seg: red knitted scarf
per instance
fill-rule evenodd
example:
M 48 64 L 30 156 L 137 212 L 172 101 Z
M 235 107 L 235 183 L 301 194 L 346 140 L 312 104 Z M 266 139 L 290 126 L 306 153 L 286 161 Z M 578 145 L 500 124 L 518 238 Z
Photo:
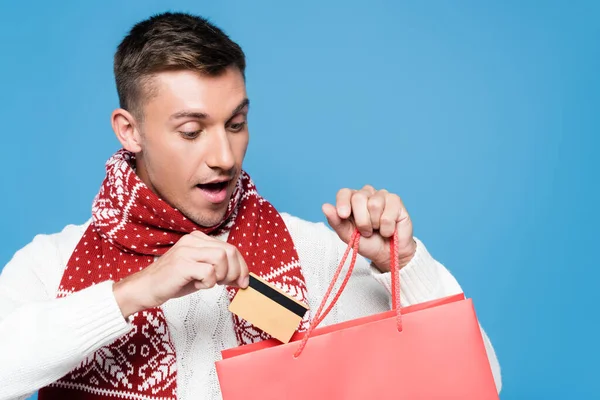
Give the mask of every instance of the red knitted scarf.
M 303 302 L 307 301 L 306 287 L 293 241 L 281 217 L 272 205 L 260 196 L 249 176 L 242 171 L 229 204 L 225 218 L 219 225 L 211 228 L 201 228 L 158 197 L 138 178 L 132 166 L 135 161 L 133 154 L 120 149 L 106 164 L 107 175 L 99 192 L 94 201 L 92 221 L 69 259 L 59 287 L 58 297 L 64 297 L 102 281 L 111 280 L 117 281 L 144 268 L 153 262 L 155 257 L 163 254 L 184 235 L 196 230 L 213 235 L 229 231 L 228 242 L 239 249 L 251 271 L 271 282 Z M 77 367 L 58 381 L 39 391 L 39 398 L 65 398 L 172 399 L 176 399 L 176 355 L 163 311 L 158 307 L 137 313 L 132 316 L 133 330 L 90 355 Z M 237 339 L 240 346 L 265 339 L 270 336 L 232 314 Z M 299 329 L 307 329 L 309 316 L 307 312 Z M 236 289 L 227 287 L 230 300 L 235 296 Z

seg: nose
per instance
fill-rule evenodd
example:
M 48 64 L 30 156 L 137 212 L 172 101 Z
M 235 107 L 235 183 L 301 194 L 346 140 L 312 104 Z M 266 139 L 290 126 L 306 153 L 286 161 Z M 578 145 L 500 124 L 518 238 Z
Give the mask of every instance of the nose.
M 220 169 L 224 171 L 230 171 L 235 165 L 235 160 L 227 132 L 223 129 L 217 129 L 209 134 L 210 140 L 208 144 L 206 163 L 211 169 Z

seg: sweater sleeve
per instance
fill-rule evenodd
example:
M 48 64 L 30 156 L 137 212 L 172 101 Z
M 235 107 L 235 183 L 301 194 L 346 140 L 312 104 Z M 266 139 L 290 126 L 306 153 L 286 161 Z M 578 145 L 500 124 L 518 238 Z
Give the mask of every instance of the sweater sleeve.
M 131 327 L 123 317 L 113 294 L 111 281 L 102 282 L 64 298 L 55 298 L 56 290 L 64 269 L 64 263 L 61 259 L 59 249 L 50 235 L 38 235 L 32 242 L 17 252 L 0 273 L 0 399 L 25 399 L 39 389 L 59 379 L 99 348 L 108 344 L 129 331 Z M 72 247 L 77 243 L 76 237 Z
M 401 302 L 402 306 L 406 306 L 424 302 L 464 292 L 453 275 L 440 263 L 433 258 L 422 241 L 414 237 L 417 244 L 417 249 L 414 257 L 405 267 L 400 270 L 400 280 Z M 500 393 L 502 385 L 500 366 L 494 349 L 488 336 L 481 326 L 480 328 L 498 393 Z M 391 272 L 382 273 L 371 263 L 369 267 L 373 276 L 387 291 L 391 295 Z

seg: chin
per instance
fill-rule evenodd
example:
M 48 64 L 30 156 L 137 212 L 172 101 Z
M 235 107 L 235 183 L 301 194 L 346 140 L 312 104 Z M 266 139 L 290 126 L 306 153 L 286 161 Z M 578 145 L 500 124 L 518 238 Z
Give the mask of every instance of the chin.
M 225 215 L 227 211 L 227 204 L 219 209 L 207 210 L 196 210 L 192 212 L 186 212 L 183 210 L 181 210 L 184 215 L 198 225 L 202 227 L 212 227 L 218 225 L 222 222 Z
M 187 197 L 183 204 L 180 203 L 176 208 L 189 219 L 198 225 L 204 227 L 212 227 L 220 224 L 225 216 L 232 196 L 233 189 L 229 188 L 226 198 L 227 199 L 220 203 L 212 203 L 203 198 L 196 192 L 192 192 L 191 196 Z

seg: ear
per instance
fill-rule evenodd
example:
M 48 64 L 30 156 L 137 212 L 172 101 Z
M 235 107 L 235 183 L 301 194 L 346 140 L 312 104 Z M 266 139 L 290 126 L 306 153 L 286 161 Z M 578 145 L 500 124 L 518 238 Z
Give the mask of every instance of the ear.
M 137 153 L 141 152 L 141 136 L 138 127 L 139 126 L 132 114 L 121 108 L 119 108 L 114 110 L 111 116 L 111 123 L 113 130 L 119 141 L 125 149 L 133 153 Z

